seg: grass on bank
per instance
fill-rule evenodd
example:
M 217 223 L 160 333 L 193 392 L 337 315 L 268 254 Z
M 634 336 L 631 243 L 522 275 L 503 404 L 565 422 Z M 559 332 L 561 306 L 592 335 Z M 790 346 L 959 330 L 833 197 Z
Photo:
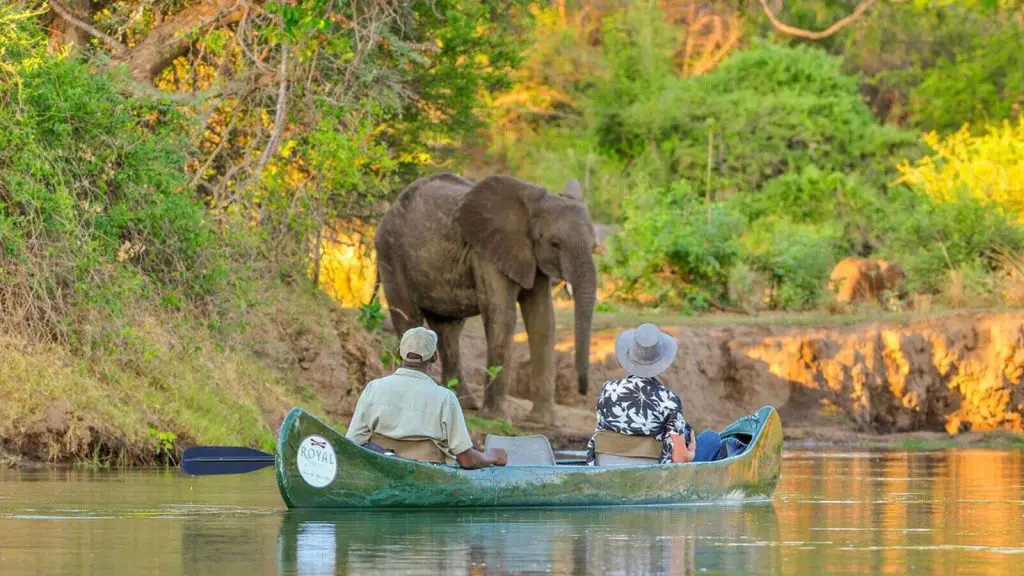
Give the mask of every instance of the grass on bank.
M 359 344 L 359 350 L 343 350 L 347 320 L 325 296 L 297 286 L 293 290 L 283 285 L 269 294 L 267 303 L 248 312 L 245 325 L 234 332 L 215 332 L 183 315 L 143 306 L 129 319 L 124 319 L 116 338 L 84 355 L 60 345 L 18 340 L 8 335 L 0 337 L 0 454 L 9 464 L 19 460 L 87 463 L 99 466 L 173 463 L 181 447 L 195 445 L 241 445 L 273 452 L 279 423 L 290 408 L 300 406 L 336 425 L 339 415 L 337 397 L 343 395 L 350 382 L 317 383 L 309 370 L 302 369 L 302 356 L 313 353 L 333 356 L 353 371 L 352 356 L 371 357 L 373 346 Z
M 900 439 L 892 443 L 892 448 L 909 451 L 932 451 L 952 449 L 971 448 L 1006 449 L 1024 449 L 1024 434 L 998 430 L 964 437 L 936 438 L 925 438 L 913 437 Z

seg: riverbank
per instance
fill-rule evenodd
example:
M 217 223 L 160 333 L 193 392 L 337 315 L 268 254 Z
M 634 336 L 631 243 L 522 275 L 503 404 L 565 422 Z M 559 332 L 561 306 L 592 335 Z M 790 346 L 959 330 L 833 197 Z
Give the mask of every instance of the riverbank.
M 274 294 L 261 308 L 248 311 L 246 331 L 227 343 L 205 327 L 183 325 L 185 318 L 142 314 L 111 348 L 78 354 L 66 347 L 19 341 L 6 336 L 0 352 L 0 463 L 34 462 L 89 462 L 97 466 L 148 465 L 175 460 L 185 446 L 204 444 L 245 445 L 272 450 L 278 424 L 291 406 L 301 406 L 340 426 L 346 425 L 364 383 L 389 372 L 387 351 L 396 341 L 386 330 L 368 334 L 354 316 L 313 291 Z M 680 339 L 679 355 L 664 380 L 683 396 L 687 418 L 698 428 L 719 428 L 767 403 L 777 407 L 784 421 L 788 447 L 932 449 L 950 447 L 1024 447 L 1020 417 L 1024 411 L 1024 312 L 987 310 L 885 315 L 859 318 L 832 316 L 729 317 L 724 315 L 689 318 L 660 317 L 659 324 Z M 572 357 L 571 317 L 559 310 L 556 373 L 559 426 L 541 428 L 525 420 L 529 410 L 528 351 L 522 326 L 516 334 L 508 410 L 511 422 L 487 420 L 467 413 L 472 434 L 481 443 L 486 434 L 542 433 L 548 436 L 556 449 L 581 449 L 592 433 L 597 384 L 585 398 L 576 393 Z M 613 355 L 615 335 L 623 328 L 654 317 L 631 313 L 598 313 L 593 334 L 590 379 L 598 384 L 620 372 Z M 479 319 L 468 321 L 462 344 L 465 371 L 479 394 L 484 379 L 485 344 Z
M 697 428 L 719 428 L 766 404 L 776 406 L 783 418 L 788 443 L 801 446 L 889 448 L 971 446 L 1018 446 L 1024 438 L 1024 313 L 1012 310 L 964 310 L 870 314 L 855 316 L 815 314 L 750 317 L 727 315 L 676 317 L 646 313 L 597 314 L 592 342 L 590 378 L 595 384 L 616 376 L 620 370 L 614 358 L 614 339 L 621 328 L 653 320 L 680 340 L 676 362 L 662 378 L 683 397 L 687 417 Z M 559 443 L 577 443 L 591 434 L 597 386 L 584 398 L 576 393 L 572 362 L 571 318 L 560 312 L 556 375 L 559 430 L 548 431 Z M 528 396 L 527 350 L 523 333 L 517 335 L 515 378 L 511 388 L 516 396 Z M 478 325 L 469 325 L 463 351 L 472 373 L 483 370 Z M 524 416 L 530 405 L 515 405 L 509 412 Z

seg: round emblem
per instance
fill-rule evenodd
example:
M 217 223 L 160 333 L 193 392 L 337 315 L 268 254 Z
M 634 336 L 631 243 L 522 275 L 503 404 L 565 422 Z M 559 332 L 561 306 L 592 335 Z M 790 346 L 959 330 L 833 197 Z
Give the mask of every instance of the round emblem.
M 297 459 L 297 466 L 300 474 L 304 481 L 313 487 L 320 488 L 327 486 L 334 480 L 337 470 L 337 463 L 336 456 L 331 445 L 324 437 L 312 435 L 303 439 L 299 447 Z

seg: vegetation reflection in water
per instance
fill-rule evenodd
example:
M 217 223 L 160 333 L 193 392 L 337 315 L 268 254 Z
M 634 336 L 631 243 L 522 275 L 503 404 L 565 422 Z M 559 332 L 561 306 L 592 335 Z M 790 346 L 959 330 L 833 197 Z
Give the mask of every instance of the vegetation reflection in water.
M 222 576 L 266 574 L 383 573 L 431 574 L 622 573 L 669 574 L 1016 574 L 1015 562 L 1024 552 L 1024 451 L 952 450 L 928 453 L 884 452 L 843 453 L 793 452 L 786 454 L 781 484 L 772 502 L 562 510 L 524 509 L 406 511 L 285 511 L 269 471 L 244 476 L 185 478 L 173 472 L 0 471 L 0 574 L 216 574 Z

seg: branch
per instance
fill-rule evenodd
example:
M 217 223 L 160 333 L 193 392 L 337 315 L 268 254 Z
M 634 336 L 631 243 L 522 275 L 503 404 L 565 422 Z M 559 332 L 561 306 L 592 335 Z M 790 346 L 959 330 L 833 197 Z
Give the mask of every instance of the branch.
M 120 56 L 125 53 L 126 47 L 114 38 L 106 34 L 80 19 L 73 14 L 70 9 L 64 6 L 58 0 L 49 0 L 49 4 L 52 10 L 73 26 L 83 31 L 100 40 L 112 50 L 116 56 Z
M 255 178 L 259 178 L 260 174 L 276 151 L 286 123 L 287 109 L 287 87 L 288 81 L 287 72 L 289 48 L 287 44 L 282 44 L 282 51 L 280 67 L 280 80 L 274 125 L 271 137 L 256 167 Z
M 186 51 L 193 41 L 193 33 L 213 25 L 230 25 L 240 20 L 244 12 L 241 3 L 236 0 L 201 0 L 183 9 L 154 27 L 139 44 L 126 51 L 123 56 L 133 77 L 138 81 L 148 83 L 174 59 Z
M 289 47 L 285 42 L 281 47 L 280 79 L 274 124 L 271 135 L 266 147 L 262 153 L 252 174 L 237 189 L 243 190 L 259 180 L 263 171 L 270 159 L 276 152 L 285 127 L 287 114 L 287 86 L 288 82 L 287 71 Z
M 806 30 L 790 26 L 778 20 L 767 4 L 766 0 L 759 0 L 760 4 L 774 27 L 781 32 L 793 36 L 814 40 L 820 40 L 829 37 L 859 18 L 875 4 L 877 0 L 866 0 L 858 5 L 853 13 L 836 22 L 825 30 L 821 31 L 814 31 Z

